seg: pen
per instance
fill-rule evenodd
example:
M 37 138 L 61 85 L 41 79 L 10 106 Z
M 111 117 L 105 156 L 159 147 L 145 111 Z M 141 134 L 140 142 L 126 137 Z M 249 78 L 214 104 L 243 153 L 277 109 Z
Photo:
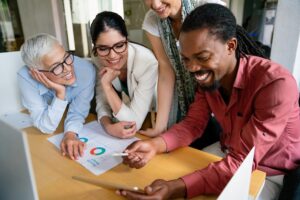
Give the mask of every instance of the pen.
M 113 153 L 112 156 L 128 156 L 130 154 L 126 153 Z

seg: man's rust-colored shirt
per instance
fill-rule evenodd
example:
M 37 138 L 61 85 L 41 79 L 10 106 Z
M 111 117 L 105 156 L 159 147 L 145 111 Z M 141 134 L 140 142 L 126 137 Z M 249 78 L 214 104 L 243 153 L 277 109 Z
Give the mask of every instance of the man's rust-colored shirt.
M 221 139 L 220 141 L 223 148 L 229 152 L 225 158 L 218 162 L 212 163 L 207 167 L 182 177 L 187 187 L 187 195 L 189 198 L 202 194 L 216 194 L 220 193 L 253 146 L 256 148 L 253 168 L 261 170 L 266 172 L 268 176 L 282 174 L 287 170 L 292 169 L 300 164 L 300 121 L 298 100 L 299 94 L 296 82 L 292 75 L 285 69 L 281 66 L 269 60 L 253 56 L 249 56 L 241 59 L 228 106 L 223 100 L 222 96 L 218 90 L 212 92 L 197 90 L 194 103 L 189 107 L 189 111 L 186 117 L 180 122 L 172 127 L 166 132 L 162 136 L 166 143 L 168 151 L 184 146 L 188 145 L 196 138 L 201 137 L 211 113 L 212 112 L 222 127 Z

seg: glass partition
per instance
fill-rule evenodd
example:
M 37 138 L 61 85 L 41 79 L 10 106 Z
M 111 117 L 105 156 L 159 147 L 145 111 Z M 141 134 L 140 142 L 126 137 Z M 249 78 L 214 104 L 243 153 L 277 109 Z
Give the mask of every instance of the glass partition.
M 243 26 L 247 31 L 250 36 L 263 48 L 267 57 L 270 57 L 270 55 L 272 44 L 273 35 L 275 18 L 276 16 L 277 0 L 246 0 L 244 6 Z
M 69 49 L 75 51 L 76 55 L 83 57 L 90 57 L 91 53 L 91 49 L 90 30 L 89 28 L 92 21 L 99 12 L 107 10 L 116 12 L 122 16 L 123 16 L 123 0 L 116 0 L 112 1 L 102 0 L 84 0 L 86 1 L 78 0 L 64 0 L 64 11 L 65 15 L 66 27 L 68 41 Z
M 11 1 L 4 0 L 0 0 L 0 52 L 16 51 L 19 50 L 24 40 L 19 13 L 18 6 L 16 0 L 9 0 Z

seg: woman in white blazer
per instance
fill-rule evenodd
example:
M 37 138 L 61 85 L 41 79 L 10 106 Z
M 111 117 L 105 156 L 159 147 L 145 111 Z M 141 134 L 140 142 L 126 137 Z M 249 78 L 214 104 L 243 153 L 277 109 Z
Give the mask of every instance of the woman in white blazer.
M 96 91 L 96 111 L 98 116 L 98 120 L 104 127 L 108 133 L 114 136 L 122 138 L 132 137 L 141 127 L 147 114 L 153 105 L 158 74 L 158 63 L 152 52 L 148 49 L 140 45 L 129 42 L 127 38 L 128 34 L 126 28 L 124 20 L 117 14 L 112 12 L 105 11 L 98 14 L 93 21 L 91 25 L 91 36 L 94 47 L 93 52 L 96 57 L 96 64 L 98 67 L 98 77 Z

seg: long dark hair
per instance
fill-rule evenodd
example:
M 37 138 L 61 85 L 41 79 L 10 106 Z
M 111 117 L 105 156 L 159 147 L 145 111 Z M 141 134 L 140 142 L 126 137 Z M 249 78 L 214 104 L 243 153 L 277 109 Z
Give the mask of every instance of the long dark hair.
M 189 14 L 184 21 L 181 28 L 181 32 L 187 32 L 199 29 L 206 28 L 210 31 L 211 34 L 215 35 L 224 42 L 225 42 L 234 37 L 237 38 L 237 42 L 236 57 L 238 59 L 247 55 L 253 55 L 265 58 L 264 52 L 247 34 L 247 33 L 241 26 L 237 25 L 236 20 L 232 12 L 227 8 L 221 5 L 217 4 L 205 4 L 199 7 L 198 7 Z
M 121 16 L 116 13 L 108 11 L 104 11 L 96 15 L 96 16 L 91 25 L 90 29 L 90 33 L 93 44 L 95 45 L 95 43 L 99 35 L 103 32 L 107 31 L 108 29 L 112 29 L 116 30 L 123 36 L 127 38 L 128 37 L 128 33 L 126 27 L 125 22 L 122 18 Z M 93 49 L 93 53 L 96 54 L 95 49 Z

